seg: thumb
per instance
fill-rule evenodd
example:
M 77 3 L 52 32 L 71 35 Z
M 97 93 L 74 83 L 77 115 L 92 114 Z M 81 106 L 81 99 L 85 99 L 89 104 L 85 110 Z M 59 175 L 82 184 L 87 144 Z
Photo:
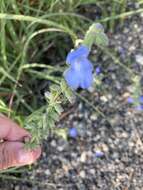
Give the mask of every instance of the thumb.
M 3 142 L 5 143 L 0 143 L 0 170 L 2 169 L 6 169 L 10 167 L 21 166 L 25 165 L 30 164 L 36 161 L 37 157 L 38 159 L 41 153 L 41 148 L 37 148 L 34 150 L 28 150 L 24 148 L 24 144 L 20 142 Z

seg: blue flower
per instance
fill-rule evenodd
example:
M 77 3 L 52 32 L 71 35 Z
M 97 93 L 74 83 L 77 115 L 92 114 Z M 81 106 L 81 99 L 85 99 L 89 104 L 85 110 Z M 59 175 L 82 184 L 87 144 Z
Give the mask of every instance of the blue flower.
M 95 71 L 96 71 L 96 73 L 98 76 L 101 72 L 101 68 L 98 66 Z
M 135 107 L 135 110 L 139 111 L 143 111 L 143 106 L 141 105 L 139 105 Z
M 139 102 L 142 103 L 143 103 L 143 96 L 140 96 L 139 98 Z
M 66 62 L 71 66 L 64 72 L 64 76 L 67 83 L 71 88 L 76 89 L 79 87 L 86 89 L 90 87 L 92 83 L 93 79 L 93 75 L 92 74 L 93 68 L 92 64 L 87 58 L 89 54 L 90 51 L 89 48 L 83 45 L 80 45 L 78 49 L 71 51 L 67 56 Z
M 135 103 L 134 102 L 134 99 L 132 97 L 128 97 L 127 102 L 131 104 Z
M 133 104 L 134 105 L 134 109 L 137 111 L 143 111 L 143 104 L 142 106 L 143 102 L 143 96 L 142 95 L 136 99 L 132 98 L 133 97 L 128 97 L 127 101 L 128 101 L 129 104 Z M 136 103 L 137 103 L 137 104 L 136 105 Z
M 98 150 L 95 152 L 95 157 L 100 158 L 104 156 L 104 153 L 102 151 Z
M 78 134 L 78 133 L 77 129 L 73 127 L 74 128 L 70 128 L 68 134 L 69 132 L 69 136 L 73 138 L 76 138 Z
M 118 50 L 120 54 L 121 58 L 125 59 L 126 55 L 126 50 L 124 48 L 120 47 L 119 46 Z
M 95 26 L 95 28 L 101 31 L 104 31 L 104 29 L 103 25 L 99 24 L 101 23 L 96 23 Z

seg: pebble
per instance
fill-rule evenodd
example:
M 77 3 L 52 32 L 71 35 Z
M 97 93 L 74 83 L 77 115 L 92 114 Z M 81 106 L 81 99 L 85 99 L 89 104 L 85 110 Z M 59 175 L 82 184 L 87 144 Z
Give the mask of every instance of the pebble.
M 108 103 L 108 101 L 107 97 L 103 96 L 102 97 L 101 95 L 100 100 L 106 103 L 107 101 Z
M 139 54 L 137 54 L 136 56 L 135 54 L 135 59 L 138 64 L 143 65 L 143 55 Z
M 89 172 L 90 174 L 95 175 L 95 169 L 90 169 Z
M 102 149 L 104 152 L 108 152 L 109 150 L 108 146 L 106 145 L 108 144 L 103 144 L 105 143 L 101 144 Z
M 54 140 L 52 140 L 50 144 L 51 144 L 52 147 L 56 147 L 57 145 L 56 141 Z
M 46 168 L 45 173 L 47 176 L 51 175 L 51 173 L 49 169 L 47 169 Z
M 84 152 L 82 152 L 80 159 L 80 161 L 84 163 L 85 161 L 86 163 L 87 158 L 87 154 L 84 150 Z
M 57 150 L 60 152 L 62 152 L 63 151 L 65 147 L 63 146 L 58 146 Z
M 129 48 L 129 51 L 132 52 L 136 50 L 136 46 L 135 45 L 131 45 Z
M 14 190 L 15 189 L 16 190 L 20 190 L 20 186 L 15 186 Z
M 86 176 L 86 174 L 84 170 L 81 170 L 79 174 L 81 178 L 85 178 Z
M 97 120 L 97 115 L 98 114 L 94 113 L 90 116 L 90 119 L 94 121 Z

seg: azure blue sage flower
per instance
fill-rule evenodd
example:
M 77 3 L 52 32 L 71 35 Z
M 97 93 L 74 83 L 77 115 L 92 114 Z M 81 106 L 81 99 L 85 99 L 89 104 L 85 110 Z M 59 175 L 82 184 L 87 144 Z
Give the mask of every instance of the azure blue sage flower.
M 143 103 L 143 96 L 140 96 L 139 98 L 139 102 L 142 103 Z
M 129 104 L 133 104 L 134 103 L 134 99 L 132 97 L 128 97 L 127 101 Z
M 135 110 L 139 111 L 143 111 L 143 105 L 139 105 L 135 107 Z
M 133 97 L 128 97 L 127 102 L 130 104 L 134 105 L 135 110 L 139 111 L 143 111 L 143 95 L 142 95 L 136 99 L 132 98 Z M 138 105 L 135 104 L 138 103 Z
M 96 71 L 96 75 L 99 75 L 101 72 L 101 68 L 99 66 L 94 70 Z
M 76 138 L 78 134 L 78 133 L 77 129 L 73 127 L 74 128 L 70 128 L 69 131 L 69 136 L 73 138 Z
M 89 48 L 84 45 L 82 45 L 77 48 L 77 49 L 70 52 L 67 56 L 66 62 L 71 66 L 65 71 L 64 76 L 67 83 L 72 89 L 76 89 L 79 87 L 83 88 L 84 89 L 88 89 L 91 85 L 93 80 L 93 76 L 92 74 L 93 68 L 92 63 L 88 60 L 87 56 L 88 57 L 90 50 Z
M 95 156 L 98 158 L 100 158 L 104 156 L 104 153 L 102 151 L 98 150 L 95 152 Z

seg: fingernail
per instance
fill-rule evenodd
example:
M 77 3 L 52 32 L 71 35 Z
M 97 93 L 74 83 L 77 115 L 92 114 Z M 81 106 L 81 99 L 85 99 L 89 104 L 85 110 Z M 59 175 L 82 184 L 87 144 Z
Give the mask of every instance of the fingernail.
M 22 150 L 19 151 L 19 156 L 18 160 L 20 164 L 24 164 L 25 163 L 26 164 L 31 163 L 32 159 L 32 155 L 31 155 L 30 151 Z

